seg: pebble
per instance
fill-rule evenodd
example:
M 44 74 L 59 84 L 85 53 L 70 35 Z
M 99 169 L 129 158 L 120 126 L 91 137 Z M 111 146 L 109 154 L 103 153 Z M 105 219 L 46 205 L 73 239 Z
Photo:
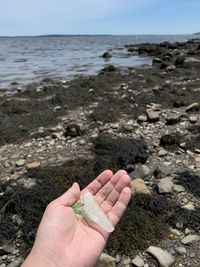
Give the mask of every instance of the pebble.
M 170 177 L 165 177 L 167 178 L 163 178 L 159 181 L 158 185 L 158 189 L 159 193 L 171 193 L 173 192 L 174 182 L 173 184 L 173 179 Z
M 175 247 L 175 250 L 178 254 L 182 255 L 187 253 L 187 249 L 184 247 Z
M 195 210 L 194 204 L 190 202 L 188 203 L 187 204 L 182 206 L 182 208 L 189 210 Z
M 116 263 L 115 258 L 114 258 L 109 255 L 105 253 L 102 253 L 96 265 L 96 267 L 116 267 Z
M 160 149 L 158 152 L 158 157 L 163 157 L 167 155 L 169 153 L 164 149 Z
M 138 254 L 132 261 L 133 266 L 138 267 L 143 267 L 144 265 L 144 261 Z
M 192 123 L 196 123 L 198 119 L 197 116 L 192 115 L 189 117 L 189 121 Z
M 131 262 L 131 261 L 130 257 L 123 257 L 122 264 L 125 266 L 130 264 Z
M 179 236 L 183 235 L 181 234 L 183 233 L 176 229 L 172 229 L 169 231 L 175 235 Z
M 13 262 L 12 262 L 8 265 L 6 266 L 9 267 L 20 267 L 22 260 L 23 259 L 19 258 L 18 259 Z
M 0 264 L 0 267 L 6 267 L 6 264 L 2 263 L 4 264 Z
M 198 235 L 188 235 L 186 236 L 181 240 L 182 244 L 187 245 L 197 242 L 200 240 L 200 236 Z
M 159 247 L 150 246 L 147 250 L 147 252 L 155 258 L 159 264 L 160 267 L 170 267 L 175 261 L 175 259 L 171 254 L 164 250 Z
M 185 188 L 181 185 L 176 185 L 176 183 L 173 187 L 173 189 L 174 191 L 179 193 L 180 192 L 184 192 L 185 190 Z
M 138 122 L 147 122 L 148 119 L 146 115 L 139 115 L 137 119 Z
M 32 170 L 41 166 L 41 163 L 39 162 L 33 162 L 26 164 L 26 169 L 28 170 Z
M 11 243 L 9 243 L 1 247 L 0 248 L 0 252 L 1 254 L 5 252 L 6 253 L 12 253 L 15 249 L 15 244 Z
M 23 167 L 25 165 L 26 161 L 25 159 L 21 159 L 19 160 L 14 164 L 18 167 Z

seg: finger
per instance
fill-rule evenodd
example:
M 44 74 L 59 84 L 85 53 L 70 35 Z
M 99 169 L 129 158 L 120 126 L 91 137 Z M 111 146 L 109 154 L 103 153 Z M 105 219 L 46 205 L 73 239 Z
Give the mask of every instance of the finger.
M 122 175 L 118 182 L 112 191 L 101 205 L 101 207 L 105 213 L 108 213 L 116 203 L 119 197 L 121 192 L 125 187 L 129 187 L 130 183 L 130 178 L 127 174 L 123 174 L 125 175 Z
M 80 188 L 78 183 L 74 183 L 71 188 L 67 191 L 60 197 L 56 200 L 58 201 L 64 205 L 69 207 L 71 206 L 79 200 L 80 196 Z
M 123 176 L 126 175 L 127 177 L 127 175 L 126 171 L 122 170 L 120 170 L 114 175 L 113 176 L 102 188 L 100 188 L 98 192 L 97 192 L 95 197 L 97 202 L 100 204 L 101 204 L 106 200 L 117 184 L 121 181 Z M 127 185 L 126 183 L 125 186 Z M 118 187 L 119 189 L 119 186 Z
M 94 195 L 111 179 L 113 175 L 112 171 L 108 170 L 106 170 L 103 172 L 92 182 L 84 189 L 81 192 L 81 194 L 84 194 L 89 191 L 90 192 Z
M 101 204 L 102 209 L 107 213 L 115 204 L 123 188 L 128 187 L 130 183 L 130 178 L 127 174 L 123 174 L 122 172 L 122 175 L 118 180 L 117 184 L 114 186 L 110 186 L 110 191 L 108 194 L 108 188 L 107 191 L 105 190 L 104 189 L 105 186 L 99 191 L 97 197 L 96 197 L 99 204 Z
M 113 226 L 117 226 L 116 225 L 119 221 L 123 214 L 125 210 L 126 209 L 131 197 L 131 189 L 129 187 L 125 187 L 122 191 L 117 202 L 116 203 L 113 208 L 109 211 L 107 215 L 111 222 Z

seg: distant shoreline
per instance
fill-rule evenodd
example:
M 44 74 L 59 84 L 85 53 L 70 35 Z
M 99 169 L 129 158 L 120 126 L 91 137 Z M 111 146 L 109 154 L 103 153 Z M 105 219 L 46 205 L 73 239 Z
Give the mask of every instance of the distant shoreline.
M 200 33 L 194 33 L 190 34 L 187 33 L 183 34 L 124 34 L 126 35 L 120 34 L 56 34 L 38 35 L 22 35 L 4 36 L 0 36 L 0 38 L 34 38 L 51 37 L 93 37 L 100 36 L 104 37 L 108 36 L 171 36 L 192 35 L 199 35 Z

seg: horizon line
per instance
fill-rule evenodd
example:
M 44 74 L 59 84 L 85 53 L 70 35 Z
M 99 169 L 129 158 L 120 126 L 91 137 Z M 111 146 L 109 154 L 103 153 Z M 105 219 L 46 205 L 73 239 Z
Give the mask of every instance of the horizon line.
M 180 33 L 172 34 L 174 33 L 168 34 L 170 33 L 156 34 L 153 33 L 149 34 L 50 34 L 32 35 L 0 35 L 0 38 L 12 38 L 27 37 L 25 38 L 32 37 L 54 37 L 75 36 L 155 36 L 166 35 L 170 36 L 175 35 L 200 35 L 200 32 L 196 32 L 198 33 Z

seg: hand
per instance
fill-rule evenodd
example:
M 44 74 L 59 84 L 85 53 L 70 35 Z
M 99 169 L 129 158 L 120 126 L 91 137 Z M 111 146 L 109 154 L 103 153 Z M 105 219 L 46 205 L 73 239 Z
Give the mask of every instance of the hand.
M 99 226 L 90 222 L 84 218 L 76 215 L 74 211 L 71 207 L 74 203 L 78 201 L 81 195 L 89 191 L 94 195 L 96 200 L 108 217 L 114 227 L 117 225 L 127 206 L 131 196 L 131 191 L 129 187 L 130 179 L 126 172 L 122 170 L 113 175 L 111 171 L 107 170 L 100 174 L 97 178 L 81 191 L 78 184 L 74 183 L 72 187 L 60 197 L 50 203 L 46 209 L 39 227 L 34 245 L 28 257 L 25 261 L 22 267 L 79 267 L 91 267 L 95 265 L 102 252 L 108 238 L 109 234 Z

